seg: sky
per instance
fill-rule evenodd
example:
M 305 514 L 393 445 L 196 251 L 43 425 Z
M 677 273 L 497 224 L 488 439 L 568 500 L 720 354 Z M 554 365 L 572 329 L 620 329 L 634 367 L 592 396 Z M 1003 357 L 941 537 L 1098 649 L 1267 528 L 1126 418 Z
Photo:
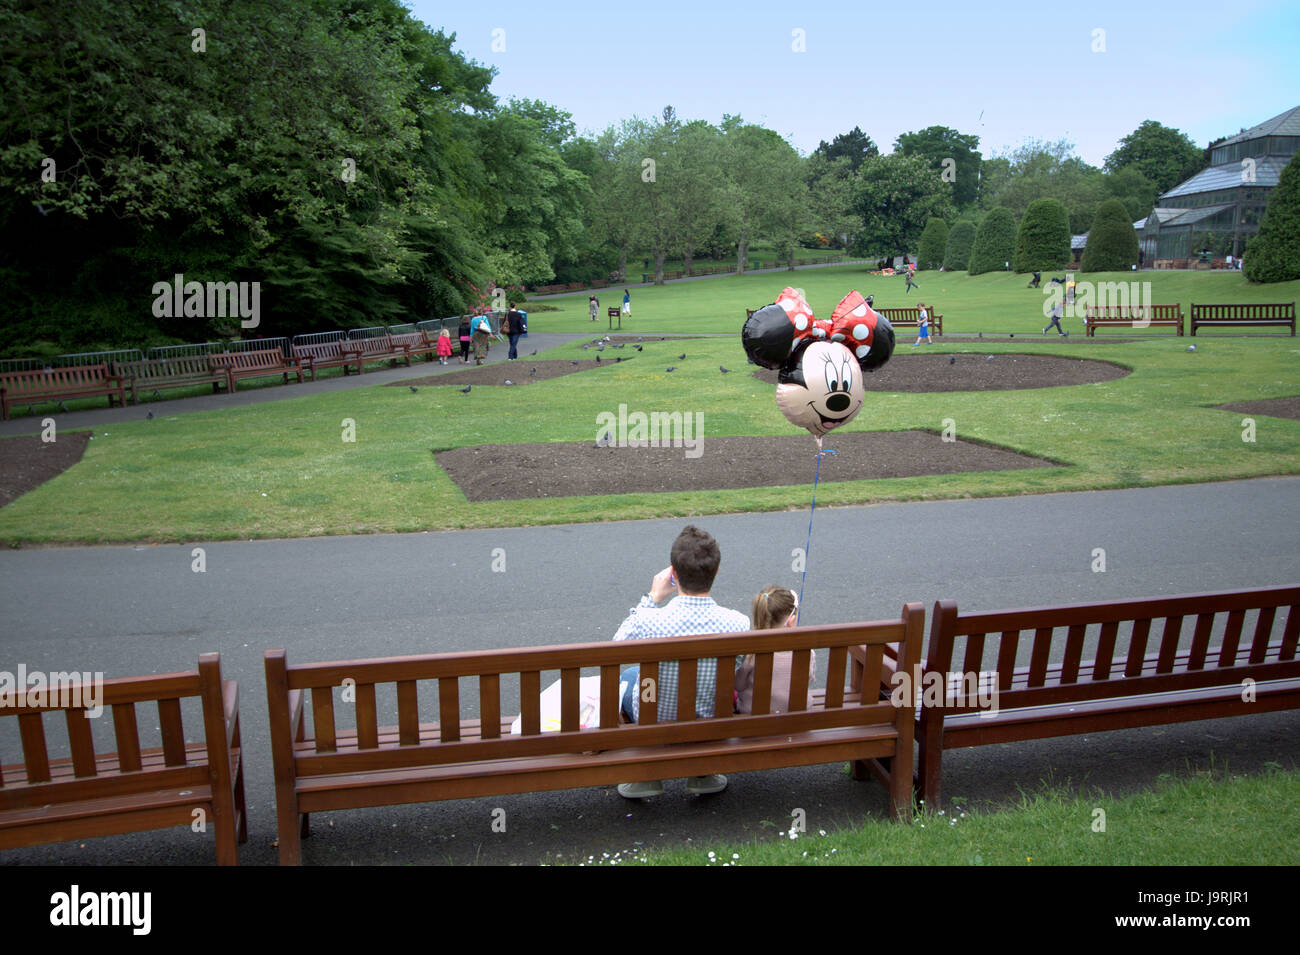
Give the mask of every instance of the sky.
M 498 73 L 490 89 L 500 98 L 541 99 L 571 114 L 579 133 L 596 133 L 634 115 L 650 119 L 672 104 L 680 119 L 718 122 L 729 113 L 779 132 L 804 155 L 857 125 L 888 153 L 899 134 L 937 124 L 978 136 L 984 157 L 1009 151 L 1029 140 L 1068 140 L 1082 159 L 1099 167 L 1121 139 L 1148 118 L 1181 130 L 1200 146 L 1300 105 L 1300 3 L 1295 0 L 1145 0 L 1082 2 L 905 3 L 845 2 L 631 2 L 627 0 L 453 3 L 412 0 L 406 4 L 424 24 L 456 36 L 455 49 Z

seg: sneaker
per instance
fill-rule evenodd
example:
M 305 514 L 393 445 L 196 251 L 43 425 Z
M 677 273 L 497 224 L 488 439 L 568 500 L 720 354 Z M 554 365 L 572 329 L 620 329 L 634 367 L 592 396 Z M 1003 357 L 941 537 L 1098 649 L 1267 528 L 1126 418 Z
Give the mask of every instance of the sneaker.
M 637 799 L 654 797 L 663 794 L 663 786 L 662 781 L 646 781 L 639 782 L 619 784 L 617 790 L 620 796 L 630 799 Z
M 922 343 L 918 342 L 916 342 L 912 344 L 912 347 L 917 347 Z
M 686 782 L 686 791 L 691 794 L 702 795 L 714 794 L 723 791 L 727 785 L 726 775 L 714 774 L 692 778 Z

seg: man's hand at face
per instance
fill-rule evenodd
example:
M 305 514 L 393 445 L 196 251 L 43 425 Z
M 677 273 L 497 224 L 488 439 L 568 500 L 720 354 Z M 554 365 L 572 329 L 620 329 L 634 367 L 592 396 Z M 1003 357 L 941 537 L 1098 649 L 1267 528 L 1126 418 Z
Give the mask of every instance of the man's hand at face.
M 657 604 L 661 604 L 675 593 L 677 589 L 672 567 L 669 566 L 654 576 L 649 593 L 650 598 Z

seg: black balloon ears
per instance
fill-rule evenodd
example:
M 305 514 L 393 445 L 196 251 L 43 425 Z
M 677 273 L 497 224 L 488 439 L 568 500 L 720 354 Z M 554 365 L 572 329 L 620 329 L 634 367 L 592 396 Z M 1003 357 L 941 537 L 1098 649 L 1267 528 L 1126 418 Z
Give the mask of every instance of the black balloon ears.
M 774 369 L 782 367 L 790 356 L 795 334 L 794 326 L 784 308 L 776 304 L 770 304 L 754 312 L 746 321 L 742 331 L 742 343 L 750 361 L 765 368 Z

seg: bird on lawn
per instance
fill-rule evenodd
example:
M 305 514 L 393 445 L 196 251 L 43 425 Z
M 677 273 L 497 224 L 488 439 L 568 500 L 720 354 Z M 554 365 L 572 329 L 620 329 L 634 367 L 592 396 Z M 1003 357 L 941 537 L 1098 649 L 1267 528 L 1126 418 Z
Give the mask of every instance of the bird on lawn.
M 950 365 L 954 365 L 955 363 L 955 355 L 954 357 L 950 357 Z
M 598 439 L 595 445 L 598 448 L 609 447 L 612 443 L 612 436 L 610 432 L 605 432 Z
M 571 360 L 570 363 L 572 366 L 576 366 L 580 364 L 580 362 L 576 360 Z
M 635 350 L 639 352 L 643 351 L 643 346 L 639 345 L 634 345 Z
M 687 357 L 686 353 L 682 353 L 682 354 L 678 356 L 679 360 L 685 359 Z
M 411 392 L 414 393 L 418 393 L 418 388 L 414 386 L 409 386 Z
M 532 350 L 534 351 L 530 352 L 530 357 L 533 356 L 535 356 L 537 354 L 537 350 Z
M 148 420 L 152 420 L 154 416 L 153 415 L 151 411 L 147 411 L 147 418 Z
M 506 379 L 503 384 L 507 386 L 511 386 L 514 385 L 514 382 L 508 379 Z
M 988 360 L 990 361 L 994 359 L 994 356 L 993 355 L 989 355 L 986 360 Z
M 472 388 L 472 385 L 468 385 L 463 389 L 458 389 L 463 394 L 469 394 Z
M 668 372 L 672 372 L 676 370 L 675 366 L 670 366 L 665 370 Z
M 720 370 L 723 374 L 729 373 L 730 370 L 725 368 L 724 366 L 719 366 Z
M 621 356 L 616 356 L 616 363 L 622 362 L 621 361 Z
M 601 362 L 601 357 L 600 359 L 599 353 L 596 358 L 596 362 L 599 363 Z
M 536 367 L 534 367 L 530 369 L 530 376 L 536 376 L 537 372 L 537 371 Z
M 978 333 L 978 337 L 981 341 L 982 340 L 982 331 Z

